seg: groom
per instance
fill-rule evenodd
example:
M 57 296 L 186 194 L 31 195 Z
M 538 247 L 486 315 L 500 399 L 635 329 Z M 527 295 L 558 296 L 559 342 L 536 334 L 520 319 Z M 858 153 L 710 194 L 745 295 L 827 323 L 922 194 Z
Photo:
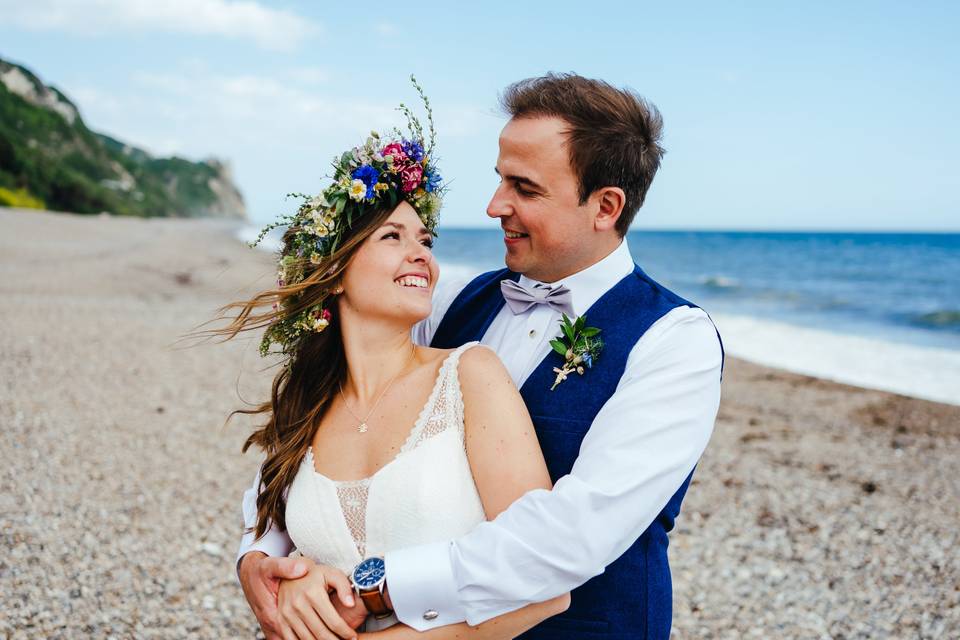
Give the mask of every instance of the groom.
M 463 287 L 438 291 L 431 316 L 414 329 L 417 342 L 445 349 L 478 339 L 496 350 L 519 387 L 535 426 L 555 488 L 528 492 L 492 522 L 483 523 L 460 539 L 395 551 L 385 556 L 388 600 L 402 622 L 421 631 L 466 620 L 471 625 L 572 590 L 571 607 L 521 636 L 533 640 L 591 638 L 667 640 L 672 621 L 672 588 L 667 556 L 668 537 L 696 464 L 711 435 L 719 401 L 723 350 L 708 314 L 650 279 L 633 261 L 624 238 L 661 162 L 661 119 L 657 109 L 632 92 L 572 74 L 549 75 L 512 84 L 501 99 L 510 119 L 502 131 L 496 169 L 501 181 L 486 210 L 503 227 L 507 269 L 480 275 Z M 257 542 L 245 535 L 238 554 L 239 577 L 246 596 L 269 638 L 276 629 L 276 580 L 299 577 L 286 533 L 272 529 Z M 564 360 L 548 342 L 557 336 L 561 308 L 570 309 L 600 331 L 605 345 L 592 367 L 571 375 L 550 391 Z M 254 523 L 256 484 L 243 497 L 246 526 Z

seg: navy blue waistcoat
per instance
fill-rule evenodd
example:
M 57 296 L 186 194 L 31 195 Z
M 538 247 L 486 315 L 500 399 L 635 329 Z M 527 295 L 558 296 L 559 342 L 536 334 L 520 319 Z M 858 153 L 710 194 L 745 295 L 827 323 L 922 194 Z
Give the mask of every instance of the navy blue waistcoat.
M 551 352 L 527 378 L 520 391 L 532 418 L 551 478 L 554 482 L 571 471 L 583 439 L 597 413 L 614 392 L 624 372 L 628 355 L 639 339 L 653 323 L 676 306 L 695 306 L 653 281 L 636 265 L 634 271 L 605 293 L 586 313 L 589 325 L 601 328 L 604 345 L 599 358 L 584 376 L 573 375 L 550 392 L 555 376 L 553 368 L 562 365 L 561 355 Z M 636 542 L 604 571 L 572 592 L 569 610 L 544 622 L 519 637 L 525 640 L 668 640 L 672 618 L 672 586 L 667 556 L 668 536 L 691 478 L 692 471 L 648 529 L 636 532 Z M 505 269 L 480 275 L 464 288 L 444 315 L 430 346 L 450 349 L 472 340 L 480 340 L 505 303 L 500 290 L 501 279 L 519 280 L 519 274 Z

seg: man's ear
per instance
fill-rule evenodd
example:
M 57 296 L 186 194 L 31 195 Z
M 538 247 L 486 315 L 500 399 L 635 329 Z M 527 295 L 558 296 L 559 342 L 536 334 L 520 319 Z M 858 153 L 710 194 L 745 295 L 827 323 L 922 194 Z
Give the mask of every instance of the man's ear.
M 597 213 L 594 223 L 596 231 L 606 231 L 613 229 L 623 210 L 626 200 L 625 192 L 620 187 L 604 187 L 594 192 L 593 197 L 597 205 Z

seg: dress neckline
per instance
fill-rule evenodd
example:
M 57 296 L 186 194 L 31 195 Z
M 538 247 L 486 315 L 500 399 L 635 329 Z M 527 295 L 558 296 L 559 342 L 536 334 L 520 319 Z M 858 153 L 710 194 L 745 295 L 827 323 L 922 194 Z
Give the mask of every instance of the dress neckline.
M 316 470 L 313 456 L 312 445 L 309 445 L 306 453 L 303 459 L 303 463 L 309 465 L 309 470 L 316 476 L 338 487 L 355 487 L 369 485 L 372 480 L 390 466 L 411 449 L 429 416 L 442 388 L 449 364 L 453 357 L 479 341 L 473 341 L 460 346 L 449 353 L 444 359 L 439 368 L 430 394 L 408 434 L 398 453 L 369 476 L 353 480 L 335 480 Z

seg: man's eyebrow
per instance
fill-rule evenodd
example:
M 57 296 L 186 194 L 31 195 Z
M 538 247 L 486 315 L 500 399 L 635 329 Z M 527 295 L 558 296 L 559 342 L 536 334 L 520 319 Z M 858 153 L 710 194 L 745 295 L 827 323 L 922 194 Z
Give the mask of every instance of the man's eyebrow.
M 405 225 L 401 223 L 391 222 L 386 222 L 380 227 L 387 226 L 391 226 L 401 230 L 407 229 Z M 429 231 L 426 227 L 422 226 L 418 229 L 418 234 L 423 235 L 429 235 Z
M 536 182 L 524 176 L 510 175 L 503 176 L 495 166 L 494 170 L 496 174 L 504 179 L 514 182 L 516 184 L 521 184 L 539 191 L 545 190 Z

